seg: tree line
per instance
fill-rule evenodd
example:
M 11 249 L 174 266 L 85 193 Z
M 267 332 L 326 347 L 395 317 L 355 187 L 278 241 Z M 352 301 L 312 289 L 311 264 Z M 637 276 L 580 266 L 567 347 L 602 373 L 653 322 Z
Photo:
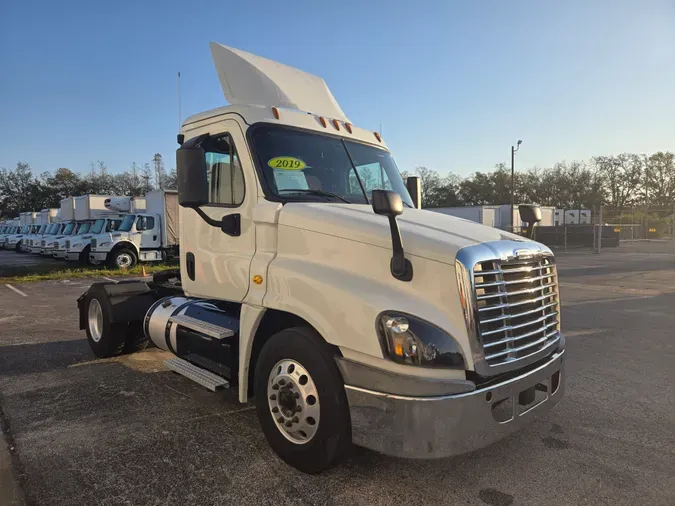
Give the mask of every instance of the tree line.
M 675 202 L 675 154 L 661 151 L 650 155 L 625 153 L 608 156 L 597 156 L 588 161 L 560 162 L 549 168 L 535 168 L 514 173 L 514 191 L 516 203 L 531 203 L 568 209 L 592 209 L 604 205 L 616 209 L 638 206 L 672 208 Z M 420 176 L 423 207 L 428 208 L 479 205 L 509 204 L 511 192 L 511 171 L 505 164 L 497 164 L 493 170 L 488 172 L 477 172 L 466 178 L 451 173 L 442 177 L 437 171 L 422 167 L 415 168 L 412 173 L 404 172 L 402 176 L 415 175 Z
M 116 174 L 110 174 L 107 166 L 103 161 L 92 162 L 90 173 L 79 174 L 67 168 L 59 168 L 52 173 L 47 171 L 36 175 L 30 165 L 19 161 L 14 169 L 0 168 L 0 218 L 12 218 L 24 211 L 39 211 L 45 208 L 58 208 L 61 200 L 68 197 L 90 194 L 140 196 L 151 190 L 161 188 L 177 188 L 177 178 L 175 169 L 166 172 L 161 154 L 157 153 L 153 156 L 152 162 L 139 165 L 134 162 L 129 170 Z
M 675 153 L 662 151 L 649 155 L 624 153 L 616 155 L 594 157 L 588 161 L 560 162 L 549 168 L 533 168 L 515 173 L 515 201 L 569 209 L 592 209 L 604 204 L 615 209 L 637 206 L 672 208 L 675 202 Z M 90 172 L 82 175 L 65 168 L 36 175 L 27 163 L 18 162 L 14 169 L 0 168 L 0 217 L 16 217 L 19 212 L 59 206 L 60 200 L 67 197 L 88 194 L 102 194 L 140 196 L 155 188 L 177 188 L 176 169 L 166 172 L 161 154 L 156 153 L 151 162 L 140 165 L 133 163 L 130 169 L 118 174 L 110 174 L 105 162 L 92 163 Z M 424 208 L 506 204 L 510 203 L 511 181 L 510 168 L 498 163 L 492 171 L 478 172 L 464 178 L 452 173 L 442 177 L 437 171 L 420 166 L 411 172 L 421 178 L 422 200 Z M 407 177 L 411 173 L 403 172 L 402 176 Z

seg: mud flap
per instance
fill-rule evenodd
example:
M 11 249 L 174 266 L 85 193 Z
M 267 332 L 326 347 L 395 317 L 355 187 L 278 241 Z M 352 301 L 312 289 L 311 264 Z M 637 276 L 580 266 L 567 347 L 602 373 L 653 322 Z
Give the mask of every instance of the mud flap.
M 116 283 L 94 283 L 88 290 L 77 299 L 79 315 L 79 329 L 85 330 L 87 325 L 87 317 L 85 303 L 87 295 L 90 291 L 103 291 L 109 302 L 110 315 L 110 323 L 116 323 L 142 321 L 147 311 L 158 298 L 157 292 L 147 283 L 134 281 L 122 282 Z

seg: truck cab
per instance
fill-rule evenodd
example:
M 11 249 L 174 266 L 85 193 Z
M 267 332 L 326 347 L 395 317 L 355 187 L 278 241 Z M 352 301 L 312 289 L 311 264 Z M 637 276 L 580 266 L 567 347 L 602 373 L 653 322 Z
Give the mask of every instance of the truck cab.
M 90 254 L 92 238 L 98 237 L 98 240 L 103 242 L 113 233 L 117 231 L 124 218 L 122 215 L 96 219 L 89 227 L 84 226 L 79 230 L 77 235 L 66 239 L 64 246 L 66 250 L 64 258 L 68 261 L 77 261 L 92 265 L 96 265 L 100 262 L 90 260 Z
M 60 222 L 52 223 L 52 227 L 48 230 L 50 231 L 44 235 L 41 241 L 40 248 L 40 254 L 44 256 L 52 256 L 55 241 L 63 237 L 62 233 L 70 223 Z
M 18 252 L 18 246 L 25 233 L 28 231 L 28 226 L 24 225 L 13 228 L 11 233 L 6 235 L 2 241 L 4 249 L 16 249 Z
M 95 284 L 78 299 L 81 325 L 96 356 L 105 357 L 136 349 L 146 340 L 175 355 L 165 366 L 212 390 L 236 385 L 239 402 L 254 402 L 262 431 L 271 447 L 284 461 L 304 472 L 314 473 L 333 465 L 353 443 L 390 455 L 413 458 L 437 458 L 469 452 L 503 438 L 559 403 L 564 393 L 564 339 L 561 333 L 556 261 L 550 249 L 525 237 L 419 208 L 416 180 L 409 178 L 410 193 L 381 135 L 351 124 L 321 78 L 238 50 L 212 43 L 213 58 L 229 106 L 189 117 L 183 124 L 176 156 L 179 186 L 180 271 L 157 275 L 151 283 Z M 127 218 L 118 233 L 131 233 L 141 216 Z
M 56 240 L 55 240 L 52 255 L 54 259 L 65 259 L 68 241 L 70 241 L 78 235 L 86 233 L 90 228 L 92 223 L 88 220 L 83 222 L 72 222 L 65 227 L 62 233 L 62 237 Z
M 47 223 L 41 225 L 35 234 L 28 238 L 26 245 L 27 252 L 35 254 L 40 253 L 41 247 L 41 242 L 45 235 L 51 228 L 53 224 L 51 223 Z

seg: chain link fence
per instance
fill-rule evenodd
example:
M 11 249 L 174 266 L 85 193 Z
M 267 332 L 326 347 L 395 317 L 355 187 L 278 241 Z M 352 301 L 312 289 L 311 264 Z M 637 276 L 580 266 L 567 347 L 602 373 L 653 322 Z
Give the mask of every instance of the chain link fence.
M 557 223 L 553 226 L 541 226 L 535 228 L 535 239 L 553 248 L 570 249 L 591 249 L 599 253 L 603 248 L 611 248 L 618 247 L 621 242 L 656 241 L 675 241 L 675 203 L 671 206 L 659 207 L 636 206 L 619 208 L 608 206 L 601 206 L 590 210 L 590 218 L 587 223 Z

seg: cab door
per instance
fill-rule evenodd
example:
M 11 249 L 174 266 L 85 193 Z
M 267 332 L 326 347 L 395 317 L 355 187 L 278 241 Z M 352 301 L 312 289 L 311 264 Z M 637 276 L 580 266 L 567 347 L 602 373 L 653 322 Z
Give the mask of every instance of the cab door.
M 211 226 L 192 209 L 180 207 L 180 246 L 182 285 L 187 295 L 239 302 L 243 300 L 248 292 L 250 263 L 255 252 L 255 238 L 252 211 L 257 199 L 257 185 L 253 165 L 242 130 L 235 120 L 225 120 L 199 131 L 195 135 L 209 132 L 211 137 L 202 145 L 206 153 L 206 168 L 210 191 L 209 203 L 200 208 L 208 217 L 219 221 L 227 217 L 227 226 L 222 228 Z

